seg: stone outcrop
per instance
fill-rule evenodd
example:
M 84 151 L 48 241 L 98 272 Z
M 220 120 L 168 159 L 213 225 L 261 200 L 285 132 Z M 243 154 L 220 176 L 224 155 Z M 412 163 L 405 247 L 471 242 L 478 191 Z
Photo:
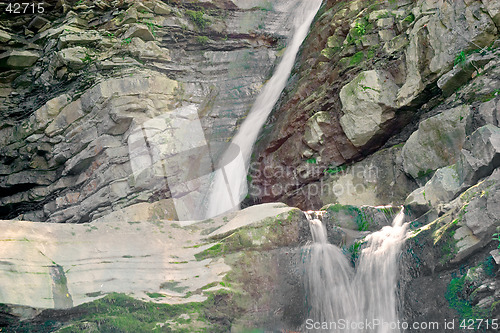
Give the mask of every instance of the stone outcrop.
M 24 22 L 6 17 L 2 24 L 5 47 L 0 55 L 0 66 L 5 70 L 2 75 L 0 118 L 0 217 L 37 221 L 64 222 L 88 222 L 122 207 L 142 202 L 149 202 L 172 197 L 167 178 L 175 171 L 161 171 L 157 163 L 137 168 L 138 158 L 128 146 L 131 133 L 149 120 L 160 123 L 166 118 L 181 122 L 188 109 L 199 135 L 204 137 L 203 145 L 226 141 L 233 136 L 238 124 L 248 111 L 279 55 L 279 48 L 290 35 L 288 20 L 293 8 L 278 6 L 267 9 L 224 1 L 207 1 L 200 7 L 193 3 L 175 2 L 171 4 L 154 0 L 142 1 L 106 1 L 78 3 L 63 2 L 55 7 L 47 7 L 44 15 L 26 15 L 27 30 L 16 28 Z M 176 132 L 173 145 L 190 140 L 189 133 Z
M 458 158 L 466 137 L 466 129 L 467 125 L 470 121 L 471 115 L 468 106 L 465 105 L 448 110 L 445 110 L 440 114 L 422 121 L 419 125 L 418 130 L 413 133 L 408 139 L 403 147 L 402 154 L 404 171 L 415 179 L 429 174 L 438 168 L 455 163 Z
M 294 327 L 305 318 L 305 310 L 301 305 L 304 297 L 299 274 L 291 275 L 293 262 L 300 263 L 300 248 L 310 237 L 307 219 L 300 210 L 278 203 L 256 206 L 211 220 L 187 223 L 165 220 L 161 214 L 163 206 L 156 204 L 143 204 L 133 205 L 90 223 L 76 225 L 19 221 L 0 221 L 3 232 L 1 241 L 7 245 L 0 247 L 1 258 L 9 258 L 0 263 L 1 275 L 0 302 L 38 309 L 70 309 L 117 292 L 126 294 L 140 300 L 162 304 L 202 304 L 215 295 L 231 295 L 241 300 L 237 302 L 240 313 L 237 317 L 229 317 L 233 327 L 244 329 L 259 325 L 266 327 Z M 14 316 L 26 320 L 39 314 L 35 311 L 25 311 Z M 274 310 L 277 306 L 284 309 L 280 317 L 276 317 Z M 208 318 L 212 315 L 200 311 L 199 315 Z M 195 320 L 190 327 L 194 330 L 199 321 Z M 58 321 L 64 322 L 72 319 L 59 317 Z M 255 296 L 255 290 L 261 290 L 262 296 Z M 224 326 L 227 331 L 232 326 L 225 322 Z M 290 298 L 297 298 L 295 307 Z M 280 267 L 275 266 L 276 262 L 282 263 Z M 254 315 L 257 308 L 260 315 Z M 43 313 L 37 318 L 45 318 Z
M 342 88 L 339 95 L 342 103 L 342 107 L 343 115 L 340 119 L 340 124 L 344 132 L 350 141 L 357 147 L 361 147 L 365 145 L 376 136 L 388 131 L 384 128 L 395 116 L 394 109 L 398 87 L 389 73 L 378 70 L 364 71 Z
M 305 169 L 312 159 L 320 170 L 314 177 L 299 177 L 293 172 L 274 180 L 252 178 L 256 185 L 264 189 L 253 198 L 257 202 L 278 199 L 304 208 L 312 206 L 321 207 L 318 198 L 308 199 L 301 193 L 317 181 L 327 181 L 322 175 L 323 170 L 344 165 L 352 165 L 381 146 L 389 147 L 406 141 L 402 157 L 393 168 L 401 170 L 401 160 L 404 170 L 409 176 L 405 183 L 411 184 L 414 178 L 422 186 L 436 169 L 455 163 L 466 136 L 485 122 L 495 121 L 496 113 L 489 107 L 481 107 L 479 101 L 489 102 L 496 89 L 497 42 L 498 30 L 495 24 L 495 5 L 478 1 L 461 1 L 452 3 L 421 1 L 396 1 L 392 3 L 369 6 L 360 1 L 346 3 L 330 1 L 318 17 L 310 35 L 306 40 L 290 84 L 276 107 L 256 147 L 254 168 L 259 170 L 284 168 Z M 322 133 L 329 133 L 311 147 L 310 125 L 316 113 L 322 114 L 321 118 L 330 119 L 330 126 L 323 126 Z M 265 189 L 279 183 L 287 185 L 288 191 L 269 195 Z M 402 199 L 414 189 L 414 185 L 409 185 L 395 203 L 403 203 Z M 444 117 L 454 117 L 456 113 L 462 113 L 450 124 Z M 422 130 L 415 131 L 418 122 Z M 431 148 L 424 148 L 426 140 Z M 477 99 L 475 94 L 485 96 Z

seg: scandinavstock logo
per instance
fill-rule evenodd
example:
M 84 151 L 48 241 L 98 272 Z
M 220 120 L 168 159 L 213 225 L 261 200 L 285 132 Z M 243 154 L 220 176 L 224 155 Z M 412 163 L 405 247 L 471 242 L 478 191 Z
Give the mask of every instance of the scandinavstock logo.
M 155 191 L 161 189 L 168 189 L 176 210 L 177 216 L 180 221 L 202 220 L 209 217 L 207 211 L 210 200 L 214 179 L 223 179 L 223 189 L 218 189 L 217 199 L 226 203 L 222 211 L 217 211 L 218 214 L 237 207 L 246 195 L 246 189 L 233 189 L 227 180 L 231 177 L 230 171 L 235 164 L 239 165 L 244 164 L 242 155 L 238 146 L 228 143 L 207 143 L 204 132 L 195 106 L 189 105 L 148 120 L 136 126 L 131 132 L 128 139 L 129 154 L 131 162 L 131 166 L 135 182 L 134 186 L 144 191 Z M 221 158 L 223 152 L 225 157 L 222 164 L 217 162 Z

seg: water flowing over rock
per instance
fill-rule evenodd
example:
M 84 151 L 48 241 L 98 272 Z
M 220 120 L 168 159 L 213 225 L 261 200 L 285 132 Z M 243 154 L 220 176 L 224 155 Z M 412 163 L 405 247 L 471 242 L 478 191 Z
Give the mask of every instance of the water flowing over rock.
M 285 86 L 295 61 L 296 55 L 308 31 L 309 27 L 321 4 L 321 0 L 314 0 L 300 3 L 294 22 L 293 38 L 284 54 L 282 59 L 275 72 L 255 101 L 247 117 L 231 142 L 241 149 L 242 160 L 226 168 L 227 175 L 216 174 L 209 195 L 206 219 L 229 210 L 233 208 L 240 203 L 247 193 L 246 180 L 252 148 L 261 128 L 278 99 Z M 227 159 L 227 153 L 221 160 Z
M 319 219 L 308 217 L 314 242 L 307 249 L 305 263 L 306 285 L 307 298 L 310 309 L 310 316 L 305 327 L 308 331 L 351 332 L 363 332 L 368 330 L 376 332 L 400 332 L 399 321 L 397 313 L 398 302 L 396 298 L 399 252 L 406 235 L 407 226 L 404 222 L 405 218 L 403 210 L 394 218 L 392 226 L 387 226 L 365 237 L 366 244 L 362 248 L 354 271 L 342 250 L 328 242 L 325 227 Z M 370 322 L 373 326 L 363 326 Z

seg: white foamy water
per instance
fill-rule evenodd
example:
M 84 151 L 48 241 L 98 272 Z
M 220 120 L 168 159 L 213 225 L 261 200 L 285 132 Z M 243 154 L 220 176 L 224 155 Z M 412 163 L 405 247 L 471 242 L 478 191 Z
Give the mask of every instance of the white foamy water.
M 328 243 L 326 229 L 322 222 L 305 213 L 309 220 L 313 239 L 313 243 L 306 248 L 307 254 L 304 261 L 308 311 L 307 318 L 317 323 L 322 323 L 328 329 L 307 329 L 308 332 L 357 332 L 396 333 L 401 331 L 397 328 L 390 327 L 398 322 L 396 293 L 398 272 L 398 255 L 405 238 L 407 226 L 404 222 L 404 213 L 402 209 L 393 221 L 392 226 L 387 226 L 365 237 L 366 245 L 361 252 L 355 270 L 351 265 L 342 250 L 336 246 Z M 376 326 L 361 328 L 359 323 L 380 323 Z
M 212 217 L 235 208 L 239 208 L 239 204 L 247 194 L 247 182 L 246 178 L 252 149 L 257 138 L 259 132 L 273 108 L 285 86 L 294 64 L 299 49 L 308 32 L 315 15 L 321 6 L 322 0 L 303 0 L 298 2 L 298 7 L 294 12 L 294 31 L 292 39 L 288 45 L 281 61 L 270 80 L 266 84 L 257 98 L 244 122 L 231 142 L 240 148 L 241 158 L 235 159 L 231 165 L 216 173 L 212 183 L 208 199 L 208 207 L 205 214 L 206 219 Z M 218 165 L 225 166 L 224 161 L 232 161 L 234 153 L 230 152 L 228 157 L 228 153 L 224 154 Z

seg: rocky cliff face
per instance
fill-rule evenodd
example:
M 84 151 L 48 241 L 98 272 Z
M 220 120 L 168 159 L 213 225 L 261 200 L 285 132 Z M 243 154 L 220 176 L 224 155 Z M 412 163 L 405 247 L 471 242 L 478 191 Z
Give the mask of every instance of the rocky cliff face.
M 165 115 L 178 122 L 191 111 L 191 128 L 197 125 L 203 142 L 224 142 L 231 138 L 239 122 L 248 110 L 270 72 L 290 31 L 287 26 L 291 15 L 290 4 L 232 2 L 228 1 L 195 2 L 130 1 L 62 2 L 44 9 L 46 14 L 13 16 L 4 12 L 2 19 L 2 113 L 0 167 L 0 216 L 4 218 L 20 218 L 35 221 L 64 222 L 85 222 L 131 204 L 169 198 L 171 194 L 164 172 L 154 170 L 140 177 L 133 169 L 130 138 L 140 125 L 151 119 L 157 124 L 165 121 Z M 176 142 L 190 141 L 191 134 L 177 131 L 175 137 Z M 176 212 L 170 208 L 166 215 L 174 217 Z
M 347 2 L 327 1 L 303 47 L 300 60 L 285 92 L 263 131 L 254 153 L 253 176 L 255 202 L 280 200 L 302 208 L 320 208 L 327 204 L 360 205 L 405 204 L 414 222 L 403 254 L 400 291 L 402 319 L 412 322 L 455 320 L 457 332 L 464 319 L 499 319 L 498 267 L 499 261 L 495 234 L 499 226 L 497 204 L 499 117 L 499 7 L 494 1 L 431 1 Z M 294 172 L 276 172 L 285 168 Z
M 133 167 L 143 162 L 129 146 L 138 145 L 137 132 L 168 128 L 172 135 L 155 141 L 175 139 L 177 145 L 161 147 L 178 152 L 184 137 L 206 143 L 229 140 L 281 54 L 293 1 L 191 1 L 130 1 L 60 2 L 43 17 L 2 18 L 2 110 L 0 158 L 0 212 L 5 219 L 56 222 L 89 222 L 82 225 L 39 224 L 30 222 L 2 221 L 1 272 L 0 302 L 11 304 L 0 308 L 0 323 L 16 330 L 33 330 L 45 326 L 59 331 L 148 330 L 243 332 L 248 329 L 299 331 L 308 315 L 300 263 L 303 246 L 310 238 L 307 223 L 301 211 L 271 202 L 198 223 L 176 223 L 171 190 L 165 179 L 172 175 L 157 165 L 139 174 Z M 288 85 L 262 131 L 253 153 L 248 179 L 250 192 L 245 204 L 279 201 L 304 209 L 322 209 L 330 242 L 340 246 L 355 264 L 366 234 L 387 225 L 403 204 L 410 227 L 401 256 L 399 291 L 401 321 L 455 323 L 450 331 L 460 332 L 463 320 L 500 319 L 499 255 L 500 77 L 500 6 L 492 0 L 429 1 L 325 1 L 301 50 Z M 491 326 L 478 331 L 497 332 Z M 131 294 L 136 300 L 114 292 Z M 182 131 L 188 124 L 191 132 Z
M 407 194 L 438 168 L 454 163 L 467 135 L 486 122 L 479 110 L 484 101 L 495 100 L 497 85 L 495 78 L 497 37 L 497 7 L 492 1 L 460 1 L 451 3 L 437 1 L 351 2 L 331 1 L 326 4 L 304 45 L 301 57 L 288 88 L 264 130 L 254 155 L 254 180 L 257 190 L 253 192 L 255 201 L 281 200 L 304 208 L 318 208 L 330 202 L 349 204 L 402 204 Z M 297 171 L 279 174 L 275 177 L 265 177 L 263 170 L 280 170 L 284 168 Z M 415 133 L 417 124 L 426 118 L 432 118 L 420 124 L 421 129 Z M 467 96 L 463 95 L 464 86 L 471 90 Z

